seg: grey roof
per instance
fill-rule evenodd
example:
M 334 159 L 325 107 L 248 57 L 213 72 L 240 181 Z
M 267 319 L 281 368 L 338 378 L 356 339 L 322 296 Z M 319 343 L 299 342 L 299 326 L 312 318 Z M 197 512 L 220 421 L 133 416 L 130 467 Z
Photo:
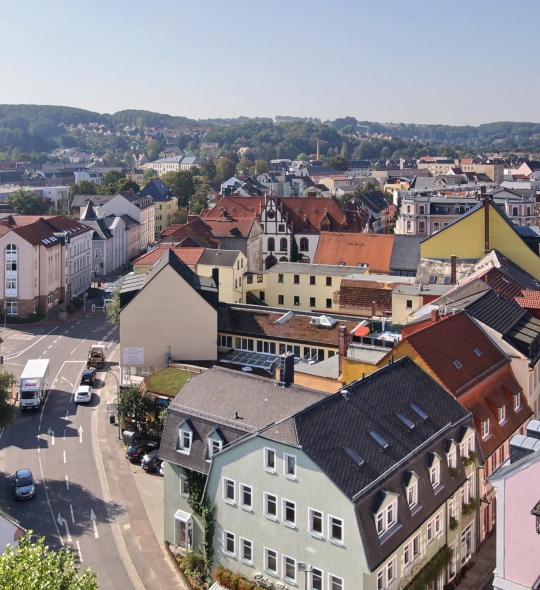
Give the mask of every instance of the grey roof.
M 417 296 L 421 295 L 430 296 L 441 296 L 447 293 L 452 287 L 452 285 L 444 285 L 417 284 L 413 285 L 400 285 L 393 290 L 393 293 L 407 295 L 415 295 Z
M 500 333 L 505 334 L 509 332 L 521 319 L 530 314 L 529 312 L 514 301 L 510 300 L 490 289 L 480 298 L 469 304 L 466 309 L 469 314 L 478 320 Z
M 451 260 L 445 260 L 422 258 L 419 263 L 415 281 L 418 284 L 430 284 L 437 285 L 452 284 L 448 282 L 451 278 Z M 477 260 L 456 259 L 456 280 L 458 281 L 466 277 L 473 269 Z
M 277 386 L 274 380 L 218 367 L 213 368 L 191 379 L 178 394 L 169 407 L 160 450 L 160 456 L 167 460 L 201 472 L 207 472 L 209 465 L 206 461 L 206 436 L 216 426 L 224 433 L 225 442 L 230 443 L 239 438 L 265 428 L 272 424 L 277 424 L 299 411 L 325 398 L 327 394 L 295 385 L 287 387 Z M 189 455 L 178 453 L 176 449 L 179 425 L 188 418 L 194 432 L 192 450 Z M 291 442 L 289 428 L 277 433 L 275 426 L 271 436 L 276 438 L 281 434 L 286 434 L 287 442 Z
M 112 234 L 108 228 L 105 220 L 101 218 L 95 219 L 81 219 L 80 223 L 93 229 L 92 240 L 108 240 L 112 238 Z
M 533 290 L 540 290 L 540 281 L 531 275 L 509 258 L 505 257 L 499 252 L 494 250 L 500 265 L 498 270 L 505 274 L 517 282 L 526 289 Z M 503 258 L 507 258 L 505 264 L 502 263 Z
M 359 361 L 369 364 L 375 365 L 390 352 L 391 348 L 382 348 L 379 346 L 369 345 L 353 342 L 348 345 L 347 357 Z
M 141 290 L 164 268 L 169 265 L 196 291 L 213 307 L 217 310 L 218 304 L 218 291 L 214 281 L 211 277 L 201 277 L 196 274 L 183 262 L 178 257 L 171 248 L 167 248 L 158 260 L 147 272 L 142 275 L 135 275 L 129 278 L 124 281 L 120 290 L 120 298 L 122 307 L 128 304 L 137 294 Z
M 419 236 L 415 236 L 395 235 L 393 245 L 389 266 L 391 271 L 403 270 L 416 272 L 420 261 L 420 243 L 423 238 Z
M 305 363 L 304 362 L 295 364 L 295 372 L 333 379 L 336 379 L 336 390 L 338 386 L 337 380 L 340 374 L 339 367 L 339 355 L 337 354 L 322 361 L 313 364 Z
M 241 251 L 237 250 L 226 250 L 206 248 L 198 261 L 198 264 L 202 264 L 216 266 L 221 266 L 232 267 L 235 263 Z
M 382 192 L 378 190 L 372 190 L 370 191 L 365 191 L 358 195 L 356 199 L 357 203 L 359 201 L 364 205 L 370 210 L 379 213 L 385 209 L 390 205 L 389 201 L 385 198 Z
M 421 523 L 458 490 L 465 481 L 465 471 L 458 458 L 459 475 L 453 479 L 445 461 L 441 461 L 441 490 L 436 495 L 431 486 L 426 465 L 429 454 L 435 452 L 444 458 L 444 445 L 447 438 L 457 439 L 464 426 L 475 427 L 470 413 L 448 392 L 406 356 L 398 361 L 346 387 L 349 400 L 339 392 L 300 412 L 294 417 L 300 446 L 346 496 L 356 503 L 356 512 L 369 565 L 372 571 L 411 535 Z M 377 533 L 373 514 L 383 490 L 398 493 L 398 510 L 401 528 L 382 544 Z M 413 470 L 419 476 L 419 500 L 421 508 L 412 516 L 404 495 L 403 480 L 408 470 Z M 365 462 L 360 466 L 353 462 L 345 451 L 347 447 L 352 448 Z M 406 428 L 396 416 L 399 411 L 415 424 L 413 431 Z M 417 404 L 429 417 L 423 421 L 412 409 L 410 404 Z M 374 431 L 389 444 L 384 450 L 370 435 Z
M 72 208 L 79 208 L 85 206 L 87 200 L 90 199 L 95 206 L 99 206 L 106 203 L 112 199 L 116 195 L 74 195 L 72 202 Z
M 119 217 L 124 221 L 124 223 L 128 229 L 130 229 L 139 225 L 140 225 L 139 222 L 138 222 L 128 215 L 124 214 Z
M 367 267 L 362 271 L 360 266 L 346 266 L 334 265 L 314 264 L 283 262 L 279 262 L 264 272 L 269 273 L 291 273 L 309 275 L 347 276 L 356 273 L 361 273 L 367 271 Z
M 154 178 L 148 182 L 148 183 L 139 193 L 140 196 L 151 196 L 155 202 L 164 202 L 168 201 L 172 199 L 173 192 L 162 180 L 158 178 Z

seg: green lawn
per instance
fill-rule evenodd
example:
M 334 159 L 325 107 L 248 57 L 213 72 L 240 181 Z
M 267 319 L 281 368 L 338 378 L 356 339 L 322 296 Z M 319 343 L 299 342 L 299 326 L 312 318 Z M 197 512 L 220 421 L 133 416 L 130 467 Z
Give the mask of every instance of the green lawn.
M 187 381 L 189 379 L 195 376 L 195 373 L 189 372 L 174 368 L 165 368 L 149 376 L 145 377 L 145 384 L 148 391 L 162 395 L 174 397 L 180 391 Z

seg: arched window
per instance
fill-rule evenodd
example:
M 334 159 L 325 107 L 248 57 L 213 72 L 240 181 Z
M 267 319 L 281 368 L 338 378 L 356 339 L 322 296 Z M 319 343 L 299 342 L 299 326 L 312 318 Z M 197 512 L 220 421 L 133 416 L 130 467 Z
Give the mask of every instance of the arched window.
M 300 251 L 309 251 L 309 245 L 308 238 L 304 237 L 300 239 L 300 243 L 299 247 Z
M 8 252 L 17 252 L 18 249 L 16 245 L 14 244 L 8 244 L 5 249 L 7 253 Z
M 271 238 L 268 238 L 268 251 L 272 252 L 273 251 L 275 250 L 275 240 L 273 237 L 269 237 Z
M 286 252 L 287 250 L 287 239 L 285 238 L 281 238 L 280 241 L 280 251 L 282 252 Z

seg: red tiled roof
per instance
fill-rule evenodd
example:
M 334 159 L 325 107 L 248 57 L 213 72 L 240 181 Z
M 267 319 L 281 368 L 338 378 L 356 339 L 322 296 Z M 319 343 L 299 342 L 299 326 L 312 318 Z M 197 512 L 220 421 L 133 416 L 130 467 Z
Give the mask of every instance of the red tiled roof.
M 496 268 L 491 268 L 485 274 L 477 276 L 480 278 L 500 294 L 510 299 L 513 299 L 521 295 L 523 289 L 521 285 L 516 281 Z
M 204 222 L 210 229 L 213 236 L 218 237 L 231 237 L 237 235 L 247 238 L 249 235 L 255 222 L 254 218 L 244 218 L 232 220 L 225 220 L 209 219 L 205 218 Z
M 180 260 L 186 264 L 191 265 L 197 264 L 205 249 L 204 247 L 170 247 L 161 243 L 159 246 L 142 255 L 133 262 L 133 265 L 152 265 L 157 262 L 167 249 L 172 249 L 172 250 Z
M 533 412 L 527 403 L 520 387 L 513 375 L 509 364 L 491 375 L 484 381 L 460 398 L 460 403 L 472 413 L 477 430 L 482 452 L 485 460 L 491 455 L 507 440 L 512 436 L 521 425 L 528 421 Z M 482 438 L 481 423 L 489 418 L 489 434 L 488 438 Z M 520 410 L 516 412 L 513 405 L 513 394 L 520 394 Z M 498 420 L 498 408 L 505 406 L 505 421 L 501 424 Z
M 507 358 L 472 319 L 462 310 L 454 315 L 447 316 L 410 335 L 405 339 L 429 367 L 442 384 L 457 397 L 494 371 L 510 362 Z M 480 355 L 475 352 L 476 348 L 480 351 Z M 456 366 L 455 361 L 460 367 Z
M 83 225 L 76 220 L 72 220 L 61 216 L 14 216 L 14 220 L 18 225 L 10 227 L 12 231 L 33 245 L 40 245 L 48 248 L 59 245 L 60 241 L 52 235 L 56 232 L 68 232 L 71 236 L 86 232 L 93 231 L 88 227 Z
M 348 279 L 343 279 L 340 286 L 339 299 L 339 309 L 356 309 L 372 315 L 372 303 L 375 302 L 377 313 L 391 313 L 392 309 L 392 289 L 404 283 L 384 283 L 375 281 L 371 281 Z
M 197 241 L 201 246 L 215 248 L 219 246 L 219 241 L 215 239 L 211 227 L 201 219 L 197 218 L 188 223 L 170 226 L 167 230 L 171 230 L 164 235 L 166 230 L 161 234 L 162 236 L 160 242 L 162 243 L 179 241 L 186 237 L 191 237 Z
M 529 309 L 540 309 L 540 291 L 524 290 L 522 292 L 523 296 L 515 297 L 515 301 L 524 308 Z
M 394 239 L 394 235 L 388 234 L 366 234 L 360 233 L 356 234 L 336 232 L 322 232 L 320 236 L 314 259 L 314 264 L 321 264 L 338 265 L 343 263 L 347 266 L 355 266 L 359 264 L 368 264 L 370 273 L 389 273 Z

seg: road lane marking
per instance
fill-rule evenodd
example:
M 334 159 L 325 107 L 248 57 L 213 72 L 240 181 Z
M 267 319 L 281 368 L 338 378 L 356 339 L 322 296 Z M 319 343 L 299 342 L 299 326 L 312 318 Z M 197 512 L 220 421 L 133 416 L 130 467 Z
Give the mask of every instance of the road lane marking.
M 48 348 L 49 349 L 53 346 L 51 345 L 49 345 Z
M 18 357 L 27 351 L 38 343 L 44 338 L 50 334 L 58 328 L 57 326 L 37 340 L 35 342 L 25 349 L 13 355 L 11 355 L 4 360 L 11 360 Z
M 86 341 L 86 337 L 81 343 L 82 344 Z
M 82 436 L 83 430 L 82 425 L 80 425 L 78 431 L 79 429 L 79 441 L 80 443 L 84 442 L 82 440 Z
M 66 334 L 67 334 L 68 330 L 67 330 L 63 333 Z
M 73 508 L 71 504 L 70 505 L 70 509 L 72 521 L 74 524 L 75 522 Z
M 46 354 L 47 351 L 45 350 L 42 354 L 42 355 Z
M 55 443 L 55 440 L 54 431 L 50 430 L 52 429 L 50 427 L 48 431 L 47 432 L 47 433 L 51 438 L 51 443 L 54 447 Z
M 37 445 L 38 453 L 40 453 L 40 438 L 38 433 L 37 438 Z
M 57 338 L 56 340 L 54 340 L 53 344 L 56 344 L 58 340 Z
M 72 387 L 74 387 L 74 386 L 67 378 L 63 377 L 60 378 L 64 380 Z
M 66 530 L 66 534 L 67 542 L 71 544 L 72 540 L 69 529 L 67 521 L 64 517 L 63 519 L 60 512 L 58 515 L 57 521 L 59 525 L 64 526 Z
M 64 463 L 68 462 L 66 460 L 66 452 L 64 449 L 63 453 L 63 457 Z
M 92 508 L 90 517 L 93 524 L 95 538 L 98 539 L 99 537 L 97 526 L 95 513 L 94 512 Z
M 63 438 L 64 442 L 65 441 L 66 429 L 64 429 Z
M 51 505 L 47 490 L 46 481 L 43 474 L 42 463 L 40 458 L 39 457 L 39 462 L 42 480 L 45 493 L 50 512 L 51 516 L 56 528 L 58 536 L 60 539 L 61 544 L 64 546 L 64 542 L 61 535 L 59 530 L 58 525 L 54 516 Z
M 0 440 L 3 434 L 3 428 L 0 432 Z
M 69 417 L 69 410 L 68 408 L 66 415 L 66 421 Z
M 70 354 L 71 355 L 78 349 L 74 348 Z
M 77 539 L 76 543 L 79 555 L 79 560 L 82 564 L 83 560 L 82 553 L 80 548 L 80 544 L 78 540 Z
M 82 322 L 79 321 L 74 325 L 78 325 Z
M 65 475 L 65 479 L 67 488 L 68 491 L 69 489 L 69 484 L 68 475 Z

